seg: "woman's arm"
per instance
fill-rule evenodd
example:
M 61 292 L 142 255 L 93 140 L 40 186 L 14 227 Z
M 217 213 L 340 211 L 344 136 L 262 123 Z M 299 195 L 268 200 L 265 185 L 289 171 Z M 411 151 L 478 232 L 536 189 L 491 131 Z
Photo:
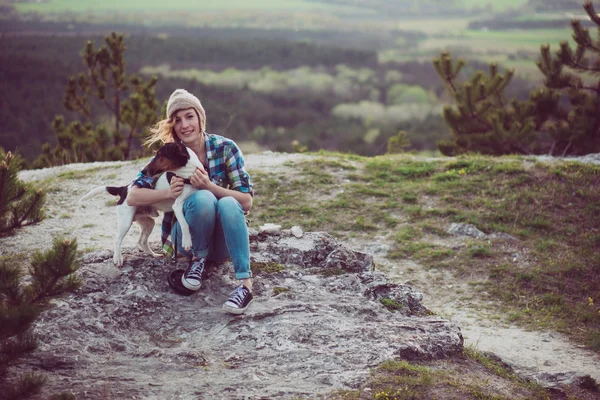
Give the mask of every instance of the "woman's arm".
M 251 210 L 253 203 L 253 196 L 249 193 L 245 193 L 235 190 L 224 188 L 217 185 L 211 182 L 209 190 L 218 198 L 230 196 L 236 199 L 240 204 L 245 212 L 249 212 Z
M 204 169 L 197 168 L 193 175 L 190 178 L 190 182 L 194 188 L 208 190 L 215 195 L 217 199 L 224 197 L 230 196 L 236 199 L 240 204 L 245 212 L 249 212 L 252 208 L 253 200 L 251 193 L 245 193 L 235 190 L 224 188 L 210 181 L 208 173 Z
M 179 181 L 177 182 L 173 182 L 169 189 L 157 189 L 141 188 L 134 185 L 129 192 L 126 201 L 129 206 L 141 206 L 150 205 L 168 200 L 172 200 L 178 197 L 181 193 L 183 189 L 183 181 Z M 176 177 L 172 180 L 178 179 Z

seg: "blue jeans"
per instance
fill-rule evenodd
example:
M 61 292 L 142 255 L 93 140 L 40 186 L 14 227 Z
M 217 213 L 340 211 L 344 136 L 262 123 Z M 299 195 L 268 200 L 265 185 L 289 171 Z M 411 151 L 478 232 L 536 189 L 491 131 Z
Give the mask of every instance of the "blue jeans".
M 193 246 L 191 251 L 185 251 L 181 246 L 181 228 L 178 222 L 173 225 L 171 233 L 173 244 L 177 249 L 178 253 L 188 257 L 195 256 L 199 258 L 205 257 L 211 261 L 223 261 L 230 258 L 233 264 L 236 279 L 251 278 L 250 263 L 249 238 L 244 212 L 239 202 L 232 197 L 224 197 L 218 200 L 209 190 L 199 190 L 191 195 L 184 203 L 183 212 L 189 225 Z

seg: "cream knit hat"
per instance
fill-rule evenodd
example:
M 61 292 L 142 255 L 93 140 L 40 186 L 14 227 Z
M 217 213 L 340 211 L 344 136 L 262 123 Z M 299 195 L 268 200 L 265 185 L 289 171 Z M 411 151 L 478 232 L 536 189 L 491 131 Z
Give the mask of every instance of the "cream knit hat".
M 200 127 L 203 133 L 206 127 L 206 118 L 205 111 L 200 102 L 198 98 L 184 89 L 176 89 L 171 95 L 167 103 L 167 118 L 169 118 L 177 111 L 183 109 L 194 108 L 198 112 L 200 120 Z

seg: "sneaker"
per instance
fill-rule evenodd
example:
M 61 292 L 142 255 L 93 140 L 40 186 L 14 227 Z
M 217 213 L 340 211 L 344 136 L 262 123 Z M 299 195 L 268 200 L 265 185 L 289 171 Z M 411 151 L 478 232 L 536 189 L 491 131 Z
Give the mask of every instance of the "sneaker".
M 187 269 L 184 273 L 181 278 L 181 282 L 184 287 L 188 289 L 196 291 L 199 290 L 202 284 L 202 273 L 204 269 L 205 263 L 205 258 L 202 258 L 190 261 L 190 264 Z
M 252 294 L 249 289 L 242 285 L 240 285 L 231 293 L 229 298 L 222 307 L 224 311 L 234 314 L 242 314 L 252 302 L 253 298 Z

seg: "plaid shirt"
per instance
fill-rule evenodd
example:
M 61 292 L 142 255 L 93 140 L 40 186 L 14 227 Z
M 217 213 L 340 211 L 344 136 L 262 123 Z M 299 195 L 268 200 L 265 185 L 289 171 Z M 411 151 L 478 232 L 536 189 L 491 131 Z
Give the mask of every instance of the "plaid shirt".
M 219 135 L 210 134 L 204 133 L 205 138 L 208 166 L 208 171 L 211 182 L 221 187 L 227 188 L 241 192 L 253 194 L 252 186 L 249 175 L 246 171 L 242 153 L 235 143 L 236 142 Z M 176 220 L 175 216 L 173 212 L 166 212 L 164 215 L 161 230 L 161 240 L 163 249 L 169 256 L 176 256 L 177 252 L 175 247 L 169 239 L 172 227 Z M 154 189 L 156 181 L 151 177 L 144 176 L 140 170 L 133 184 L 139 187 Z

